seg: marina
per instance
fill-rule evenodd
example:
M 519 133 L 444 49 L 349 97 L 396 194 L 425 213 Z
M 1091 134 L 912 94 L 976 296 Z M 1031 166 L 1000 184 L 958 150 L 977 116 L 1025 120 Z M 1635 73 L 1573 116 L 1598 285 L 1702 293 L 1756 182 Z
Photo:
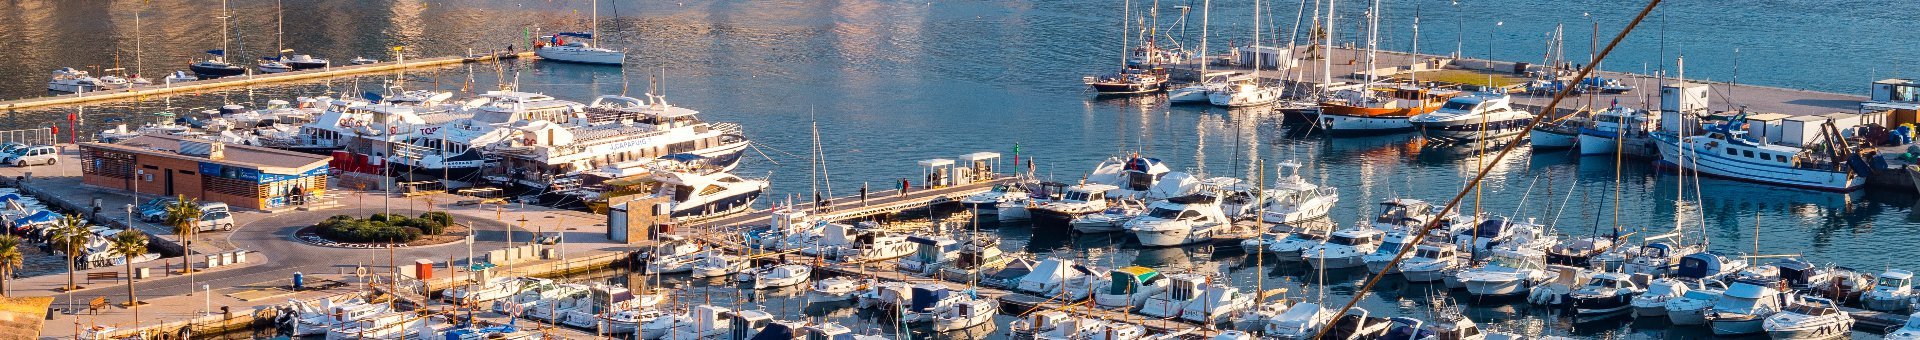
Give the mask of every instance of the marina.
M 1878 17 L 1836 4 L 1827 9 L 1756 8 L 1739 11 L 1758 27 L 1700 26 L 1700 4 L 1567 4 L 1512 0 L 1498 4 L 1338 2 L 1171 3 L 1070 1 L 1023 4 L 591 3 L 327 5 L 252 1 L 184 4 L 194 15 L 147 5 L 115 5 L 106 29 L 46 21 L 64 15 L 33 8 L 13 28 L 31 41 L 69 34 L 95 35 L 108 43 L 48 45 L 63 56 L 0 57 L 0 73 L 13 76 L 0 133 L 0 265 L 9 326 L 43 339 L 326 338 L 918 339 L 1687 338 L 1734 336 L 1783 339 L 1902 338 L 1919 318 L 1907 231 L 1920 207 L 1919 82 L 1899 77 L 1900 50 L 1833 50 L 1834 57 L 1732 44 L 1727 35 L 1803 44 L 1806 32 L 1863 33 L 1807 23 L 1807 18 Z M 157 62 L 187 69 L 158 80 L 142 77 Z M 1591 55 L 1571 41 L 1592 30 Z M 337 21 L 345 10 L 368 20 Z M 364 57 L 405 54 L 393 63 Z

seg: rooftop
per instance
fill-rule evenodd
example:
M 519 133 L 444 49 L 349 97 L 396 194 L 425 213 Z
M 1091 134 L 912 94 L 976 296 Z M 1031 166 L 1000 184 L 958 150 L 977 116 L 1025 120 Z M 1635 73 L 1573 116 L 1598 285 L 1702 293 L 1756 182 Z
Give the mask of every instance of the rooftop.
M 287 151 L 269 148 L 232 144 L 224 144 L 223 157 L 219 159 L 210 159 L 204 156 L 181 154 L 182 142 L 203 142 L 212 143 L 213 141 L 195 139 L 173 136 L 148 134 L 126 140 L 116 144 L 91 142 L 81 143 L 81 148 L 95 148 L 106 149 L 158 156 L 194 159 L 198 161 L 234 166 L 254 168 L 265 171 L 291 173 L 309 170 L 326 165 L 329 160 L 326 156 Z

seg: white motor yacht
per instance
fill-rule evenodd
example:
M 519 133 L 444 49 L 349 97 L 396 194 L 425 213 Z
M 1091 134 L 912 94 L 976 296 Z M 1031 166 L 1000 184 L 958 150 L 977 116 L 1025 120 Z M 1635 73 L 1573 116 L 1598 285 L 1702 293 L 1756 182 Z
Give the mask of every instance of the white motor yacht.
M 1284 261 L 1297 260 L 1303 259 L 1304 252 L 1325 243 L 1331 231 L 1320 228 L 1303 228 L 1287 234 L 1267 247 L 1267 252 Z
M 632 334 L 640 332 L 641 325 L 653 322 L 658 319 L 672 317 L 663 311 L 650 309 L 625 309 L 599 316 L 599 322 L 596 328 L 601 332 L 608 334 Z
M 754 277 L 754 289 L 767 289 L 794 286 L 809 281 L 812 267 L 806 265 L 792 264 L 785 264 L 759 271 Z
M 1380 230 L 1369 227 L 1358 227 L 1345 229 L 1332 233 L 1325 242 L 1302 251 L 1302 259 L 1315 268 L 1333 269 L 1365 266 L 1364 256 L 1371 253 L 1381 245 L 1385 233 Z
M 1480 93 L 1472 95 L 1452 98 L 1439 109 L 1432 112 L 1411 117 L 1408 120 L 1425 138 L 1444 143 L 1456 143 L 1495 139 L 1518 135 L 1524 131 L 1536 116 L 1527 112 L 1513 109 L 1510 104 L 1510 97 L 1505 94 Z
M 1595 114 L 1588 124 L 1579 128 L 1578 145 L 1580 155 L 1606 155 L 1611 156 L 1619 153 L 1625 156 L 1650 157 L 1659 154 L 1651 139 L 1651 133 L 1660 128 L 1660 115 L 1654 111 L 1642 110 L 1615 105 Z
M 940 268 L 956 259 L 959 251 L 965 245 L 950 237 L 935 235 L 931 236 L 909 236 L 907 241 L 915 243 L 916 249 L 911 255 L 900 258 L 897 262 L 897 268 L 902 271 L 927 275 L 937 272 Z
M 961 204 L 971 210 L 978 216 L 997 216 L 1001 210 L 999 206 L 1004 203 L 1028 198 L 1028 193 L 1020 183 L 1008 183 L 996 185 L 989 191 L 968 196 L 960 200 Z
M 1273 194 L 1263 207 L 1261 220 L 1266 223 L 1275 224 L 1292 224 L 1327 216 L 1328 212 L 1339 200 L 1337 188 L 1309 183 L 1299 176 L 1300 163 L 1289 160 L 1279 163 L 1278 177 L 1273 187 Z
M 1398 271 L 1408 282 L 1431 282 L 1442 281 L 1448 275 L 1464 267 L 1467 261 L 1457 251 L 1457 247 L 1451 244 L 1428 242 L 1415 247 L 1413 253 L 1398 266 Z
M 1494 251 L 1487 263 L 1480 267 L 1468 269 L 1457 274 L 1458 278 L 1466 287 L 1469 293 L 1475 296 L 1509 296 L 1529 293 L 1534 286 L 1557 279 L 1559 273 L 1548 271 L 1544 253 L 1531 249 L 1504 249 Z
M 1165 247 L 1210 242 L 1222 237 L 1246 237 L 1245 233 L 1237 233 L 1237 228 L 1221 209 L 1216 197 L 1205 194 L 1196 194 L 1171 198 L 1153 203 L 1148 207 L 1148 212 L 1126 223 L 1124 228 L 1132 232 L 1142 245 L 1150 247 Z
M 1597 273 L 1584 285 L 1569 294 L 1576 314 L 1601 314 L 1617 312 L 1633 307 L 1634 298 L 1646 291 L 1625 274 L 1615 272 Z
M 1042 225 L 1057 226 L 1070 226 L 1070 222 L 1079 216 L 1096 213 L 1106 210 L 1109 206 L 1108 192 L 1118 190 L 1116 186 L 1104 184 L 1082 184 L 1066 188 L 1058 199 L 1044 201 L 1032 205 L 1027 209 L 1036 221 L 1036 228 Z
M 1851 338 L 1852 330 L 1855 320 L 1834 301 L 1815 297 L 1801 297 L 1799 302 L 1788 306 L 1783 310 L 1767 318 L 1762 326 L 1771 338 L 1777 340 L 1815 340 L 1845 338 Z
M 103 85 L 100 79 L 90 76 L 87 71 L 78 70 L 70 67 L 55 70 L 48 84 L 48 90 L 57 92 L 72 93 L 92 92 L 102 90 Z

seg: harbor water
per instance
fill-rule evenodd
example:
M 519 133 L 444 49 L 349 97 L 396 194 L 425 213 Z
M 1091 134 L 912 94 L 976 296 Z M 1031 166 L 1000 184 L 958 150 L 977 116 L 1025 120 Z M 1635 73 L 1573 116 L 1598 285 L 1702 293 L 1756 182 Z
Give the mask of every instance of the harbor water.
M 673 104 L 701 111 L 707 121 L 738 122 L 758 146 L 737 174 L 774 179 L 769 197 L 810 196 L 808 156 L 816 121 L 831 192 L 843 195 L 920 176 L 913 162 L 982 150 L 1018 156 L 1044 178 L 1072 183 L 1104 158 L 1134 154 L 1159 158 L 1178 171 L 1240 178 L 1284 160 L 1300 160 L 1310 181 L 1338 187 L 1343 196 L 1330 218 L 1343 227 L 1377 214 L 1374 202 L 1407 197 L 1443 203 L 1482 165 L 1494 167 L 1481 189 L 1463 198 L 1459 209 L 1537 220 L 1570 235 L 1682 231 L 1707 237 L 1715 250 L 1801 255 L 1808 260 L 1869 270 L 1920 267 L 1920 260 L 1897 246 L 1920 242 L 1920 213 L 1910 189 L 1844 194 L 1796 190 L 1714 179 L 1681 181 L 1641 160 L 1535 152 L 1523 146 L 1498 163 L 1469 147 L 1422 146 L 1412 134 L 1330 139 L 1271 111 L 1172 106 L 1152 97 L 1107 99 L 1086 94 L 1079 77 L 1109 71 L 1120 62 L 1120 2 L 1075 0 L 988 2 L 603 1 L 600 45 L 628 51 L 626 68 L 534 62 L 482 63 L 455 67 L 89 105 L 5 113 L 0 128 L 17 129 L 58 126 L 66 136 L 68 113 L 76 113 L 83 136 L 113 125 L 150 122 L 160 110 L 187 114 L 231 102 L 257 107 L 271 99 L 378 92 L 399 78 L 405 88 L 480 91 L 511 85 L 584 103 L 601 94 L 663 93 Z M 1903 33 L 1920 2 L 1784 0 L 1759 3 L 1669 1 L 1606 62 L 1606 69 L 1641 73 L 1685 53 L 1688 77 L 1860 94 L 1870 80 L 1897 76 L 1894 66 L 1920 63 Z M 98 4 L 57 1 L 13 5 L 0 27 L 16 51 L 0 57 L 0 98 L 43 96 L 46 73 L 56 68 L 115 64 L 134 67 L 134 11 L 141 11 L 143 76 L 156 79 L 219 46 L 215 4 L 204 1 L 119 2 L 103 12 Z M 587 30 L 584 1 L 404 1 L 287 3 L 287 48 L 343 62 L 358 55 L 389 60 L 395 45 L 412 58 L 507 48 L 533 31 Z M 1384 12 L 1381 47 L 1401 51 L 1411 44 L 1410 22 L 1417 11 L 1421 18 L 1421 52 L 1481 57 L 1492 45 L 1495 59 L 1538 60 L 1544 51 L 1543 33 L 1564 22 L 1569 59 L 1584 58 L 1590 13 L 1605 37 L 1620 28 L 1641 3 L 1498 0 L 1452 4 L 1446 1 L 1393 2 Z M 1242 284 L 1291 287 L 1289 296 L 1343 303 L 1366 279 L 1364 271 L 1316 271 L 1303 264 L 1255 261 L 1234 247 L 1143 249 L 1125 237 L 1038 235 L 1022 224 L 993 225 L 1012 248 L 1046 255 L 1088 257 L 1101 266 L 1145 265 L 1167 271 L 1225 272 Z M 1484 304 L 1431 286 L 1402 284 L 1389 278 L 1359 305 L 1377 314 L 1429 317 L 1436 306 L 1461 306 L 1488 328 L 1531 335 L 1650 338 L 1704 338 L 1706 330 L 1622 319 L 1585 322 L 1516 304 Z M 250 60 L 274 49 L 273 1 L 234 1 L 237 59 Z M 1214 49 L 1251 38 L 1250 5 L 1218 1 L 1210 18 Z M 1339 40 L 1361 37 L 1362 3 L 1340 3 Z M 1283 38 L 1300 3 L 1275 2 L 1269 12 Z M 1193 13 L 1186 29 L 1163 28 L 1186 46 L 1196 45 L 1199 15 Z M 1181 18 L 1174 5 L 1201 6 L 1199 1 L 1162 1 L 1159 23 L 1164 28 Z

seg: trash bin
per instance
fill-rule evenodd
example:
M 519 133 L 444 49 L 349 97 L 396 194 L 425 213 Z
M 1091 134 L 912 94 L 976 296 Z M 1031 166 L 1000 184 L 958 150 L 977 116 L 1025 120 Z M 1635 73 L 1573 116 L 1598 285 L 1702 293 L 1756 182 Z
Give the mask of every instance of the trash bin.
M 303 289 L 304 285 L 304 274 L 301 272 L 294 272 L 292 278 L 292 288 L 297 291 Z

